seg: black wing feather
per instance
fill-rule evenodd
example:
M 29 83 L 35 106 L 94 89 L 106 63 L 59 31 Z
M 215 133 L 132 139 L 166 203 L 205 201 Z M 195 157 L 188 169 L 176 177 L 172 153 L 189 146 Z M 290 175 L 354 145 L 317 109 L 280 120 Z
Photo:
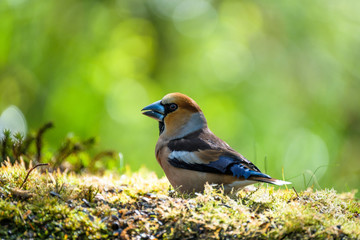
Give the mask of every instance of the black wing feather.
M 248 160 L 243 156 L 234 150 L 226 143 L 215 135 L 208 129 L 201 129 L 182 138 L 169 141 L 168 146 L 171 151 L 182 151 L 195 152 L 201 150 L 217 150 L 226 151 L 225 155 L 229 155 L 233 161 L 237 163 L 242 164 L 254 171 L 261 172 L 253 163 Z M 222 163 L 226 166 L 230 165 L 221 161 L 216 163 L 219 168 Z
M 243 165 L 235 159 L 228 156 L 220 156 L 218 160 L 211 162 L 208 164 L 188 163 L 177 158 L 173 158 L 169 159 L 169 163 L 174 167 L 186 169 L 196 171 L 211 173 L 215 173 L 222 174 L 232 175 L 236 177 L 243 177 L 247 179 L 251 176 L 257 176 L 261 177 L 270 178 L 271 177 L 260 172 L 255 171 L 251 170 Z

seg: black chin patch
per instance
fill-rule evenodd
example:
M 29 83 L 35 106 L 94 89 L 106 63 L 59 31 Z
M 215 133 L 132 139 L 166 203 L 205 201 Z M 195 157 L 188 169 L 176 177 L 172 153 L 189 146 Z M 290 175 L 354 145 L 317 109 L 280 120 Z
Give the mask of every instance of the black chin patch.
M 164 122 L 159 121 L 159 135 L 161 135 L 161 134 L 164 130 L 165 129 L 165 125 Z

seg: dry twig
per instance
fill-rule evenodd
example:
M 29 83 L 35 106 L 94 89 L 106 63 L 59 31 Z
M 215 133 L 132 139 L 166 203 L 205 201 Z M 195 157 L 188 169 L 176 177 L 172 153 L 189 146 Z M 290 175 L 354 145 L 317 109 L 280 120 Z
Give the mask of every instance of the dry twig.
M 31 168 L 28 172 L 23 182 L 20 187 L 20 190 L 26 182 L 28 178 L 28 177 L 33 170 L 38 167 L 41 166 L 50 165 L 47 163 L 41 163 L 43 164 L 38 164 Z

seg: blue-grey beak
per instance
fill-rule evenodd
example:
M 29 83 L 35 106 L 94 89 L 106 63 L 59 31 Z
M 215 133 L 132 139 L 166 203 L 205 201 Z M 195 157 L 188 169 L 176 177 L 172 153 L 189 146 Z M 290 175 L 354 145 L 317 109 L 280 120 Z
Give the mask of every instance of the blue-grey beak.
M 144 111 L 141 113 L 152 118 L 158 121 L 162 122 L 164 118 L 165 111 L 165 107 L 161 104 L 161 100 L 158 101 L 153 103 L 143 108 L 141 111 Z

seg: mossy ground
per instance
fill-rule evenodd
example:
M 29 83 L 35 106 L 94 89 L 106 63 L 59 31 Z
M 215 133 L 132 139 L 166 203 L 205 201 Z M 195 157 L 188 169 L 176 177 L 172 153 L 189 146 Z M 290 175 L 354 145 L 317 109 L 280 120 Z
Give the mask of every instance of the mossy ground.
M 22 190 L 20 187 L 27 173 L 24 164 L 11 164 L 4 162 L 0 170 L 0 238 L 9 239 L 37 238 L 74 239 L 91 239 L 110 238 L 133 239 L 240 239 L 255 238 L 264 239 L 269 238 L 284 239 L 320 239 L 327 238 L 360 239 L 360 203 L 354 196 L 354 192 L 337 194 L 334 190 L 308 190 L 296 193 L 293 189 L 277 189 L 267 185 L 261 185 L 254 191 L 241 191 L 228 197 L 211 186 L 207 186 L 204 193 L 184 196 L 171 191 L 166 178 L 158 179 L 155 174 L 143 171 L 129 175 L 116 175 L 106 174 L 102 177 L 61 172 L 49 172 L 48 167 L 36 168 L 30 175 Z

